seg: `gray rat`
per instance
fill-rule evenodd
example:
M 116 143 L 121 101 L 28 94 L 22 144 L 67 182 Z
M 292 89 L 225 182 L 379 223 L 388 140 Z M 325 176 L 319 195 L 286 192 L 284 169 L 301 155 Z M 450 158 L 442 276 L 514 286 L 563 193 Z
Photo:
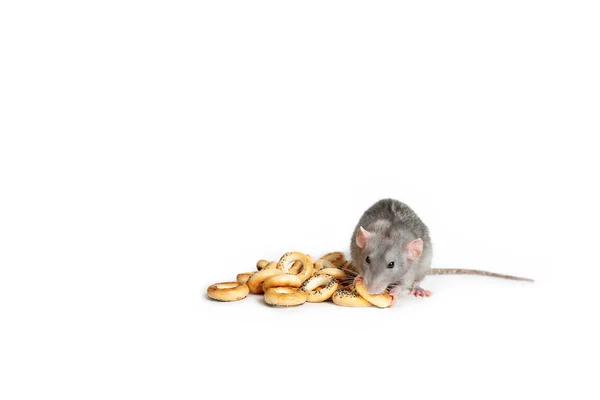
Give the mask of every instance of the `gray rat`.
M 410 294 L 420 297 L 429 297 L 431 292 L 420 287 L 420 283 L 427 275 L 450 274 L 468 274 L 483 275 L 518 280 L 533 281 L 529 279 L 483 271 L 464 269 L 431 269 L 432 246 L 428 228 L 409 206 L 397 200 L 391 199 L 384 199 L 377 202 L 365 211 L 354 230 L 351 241 L 351 253 L 352 263 L 357 272 L 364 276 L 364 283 L 368 292 L 374 294 L 383 293 L 387 288 L 395 298 L 402 290 L 408 290 Z

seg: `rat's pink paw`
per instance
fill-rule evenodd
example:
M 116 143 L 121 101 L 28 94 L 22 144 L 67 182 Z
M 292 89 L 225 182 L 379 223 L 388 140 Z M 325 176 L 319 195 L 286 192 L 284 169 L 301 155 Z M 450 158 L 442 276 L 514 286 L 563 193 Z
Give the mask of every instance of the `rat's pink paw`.
M 413 295 L 416 297 L 430 297 L 432 294 L 432 292 L 428 290 L 423 289 L 419 287 L 412 289 L 409 292 L 409 294 Z
M 392 299 L 390 304 L 389 307 L 393 307 L 395 304 L 397 299 L 397 295 L 393 293 L 390 293 L 390 296 Z

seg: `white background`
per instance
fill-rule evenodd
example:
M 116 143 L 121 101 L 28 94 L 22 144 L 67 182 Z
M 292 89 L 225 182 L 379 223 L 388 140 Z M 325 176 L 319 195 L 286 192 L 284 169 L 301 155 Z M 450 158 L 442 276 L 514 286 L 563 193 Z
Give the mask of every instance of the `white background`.
M 539 398 L 543 396 L 598 398 L 598 169 L 600 37 L 598 4 L 592 1 L 455 1 L 451 2 L 263 1 L 119 1 L 92 2 L 2 1 L 0 9 L 0 397 L 4 399 L 59 399 L 354 398 Z M 230 305 L 207 300 L 206 286 L 254 269 L 256 260 L 298 250 L 314 255 L 348 249 L 351 231 L 363 211 L 384 196 L 409 203 L 430 227 L 435 248 L 434 266 L 484 269 L 536 278 L 532 284 L 477 277 L 429 277 L 423 285 L 435 293 L 430 299 L 401 298 L 395 309 L 348 309 L 329 304 L 310 304 L 292 309 L 271 309 L 257 295 Z

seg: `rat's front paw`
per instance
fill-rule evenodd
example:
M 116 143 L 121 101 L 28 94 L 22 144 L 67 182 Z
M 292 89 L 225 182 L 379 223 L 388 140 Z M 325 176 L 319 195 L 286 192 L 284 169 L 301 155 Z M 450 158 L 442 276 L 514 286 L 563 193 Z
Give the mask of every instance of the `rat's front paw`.
M 426 290 L 420 287 L 418 287 L 411 289 L 409 292 L 410 295 L 414 295 L 416 297 L 430 297 L 432 294 L 432 292 L 428 290 Z

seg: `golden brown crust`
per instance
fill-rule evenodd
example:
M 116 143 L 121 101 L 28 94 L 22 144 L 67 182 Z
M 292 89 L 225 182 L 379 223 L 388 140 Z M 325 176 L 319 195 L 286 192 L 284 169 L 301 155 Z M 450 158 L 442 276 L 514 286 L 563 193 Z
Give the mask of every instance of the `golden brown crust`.
M 372 303 L 370 303 L 353 290 L 339 289 L 333 294 L 332 299 L 334 303 L 341 306 L 352 307 L 370 307 Z
M 243 299 L 247 296 L 249 292 L 249 288 L 246 284 L 242 284 L 238 282 L 223 282 L 221 283 L 217 283 L 212 285 L 207 288 L 207 293 L 208 297 L 215 300 L 227 302 L 232 301 L 237 301 Z
M 369 293 L 366 289 L 364 285 L 364 279 L 355 279 L 355 287 L 358 294 L 372 304 L 380 308 L 385 308 L 389 307 L 392 303 L 393 297 L 387 293 L 378 294 L 374 295 Z
M 303 266 L 302 262 L 298 260 L 299 261 L 295 261 L 289 269 L 289 273 L 292 274 L 296 275 L 300 272 L 301 272 Z
M 258 261 L 256 265 L 257 269 L 258 270 L 260 271 L 261 270 L 270 262 L 262 259 Z
M 280 287 L 276 288 L 270 288 L 265 291 L 264 298 L 266 303 L 272 306 L 281 307 L 287 307 L 300 305 L 305 303 L 307 298 L 306 294 L 297 288 L 285 287 Z
M 277 264 L 277 268 L 283 272 L 290 273 L 289 267 L 294 264 L 295 261 L 299 261 L 302 262 L 302 267 L 300 271 L 297 275 L 303 282 L 311 276 L 313 272 L 313 259 L 309 256 L 303 253 L 299 252 L 288 252 L 283 255 Z
M 254 272 L 248 272 L 244 273 L 237 274 L 236 281 L 243 284 L 246 284 L 250 276 L 254 274 Z
M 302 284 L 302 280 L 295 275 L 282 273 L 282 274 L 277 275 L 267 278 L 262 284 L 262 290 L 266 292 L 269 288 L 278 287 L 288 287 L 299 288 Z
M 338 268 L 323 268 L 316 272 L 315 275 L 328 275 L 333 277 L 339 280 L 346 278 L 348 276 L 347 273 L 342 270 Z
M 263 293 L 262 286 L 263 282 L 270 277 L 284 273 L 280 270 L 276 269 L 264 269 L 255 273 L 248 279 L 247 284 L 251 293 L 259 294 Z
M 343 266 L 346 262 L 345 256 L 343 252 L 332 252 L 326 254 L 319 258 L 325 260 L 326 260 L 332 263 L 335 267 L 339 267 Z
M 271 261 L 272 262 L 268 262 L 268 264 L 264 266 L 263 270 L 264 269 L 277 269 L 277 262 Z
M 338 288 L 338 283 L 336 279 L 328 275 L 317 275 L 309 278 L 301 285 L 301 290 L 307 293 L 307 301 L 315 303 L 318 302 L 322 302 L 328 300 Z
M 315 271 L 312 273 L 315 273 L 320 270 L 326 268 L 336 268 L 336 266 L 334 264 L 327 260 L 323 259 L 320 259 L 315 261 L 314 266 Z

